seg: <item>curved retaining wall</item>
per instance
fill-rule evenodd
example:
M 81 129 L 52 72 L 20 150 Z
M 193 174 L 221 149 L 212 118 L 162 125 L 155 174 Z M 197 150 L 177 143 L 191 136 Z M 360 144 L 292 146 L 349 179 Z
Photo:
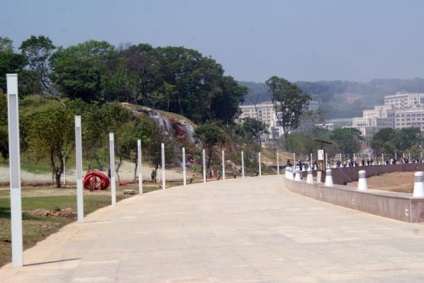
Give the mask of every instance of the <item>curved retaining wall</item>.
M 413 198 L 412 194 L 389 192 L 369 189 L 366 191 L 359 191 L 355 188 L 339 185 L 335 185 L 332 187 L 326 187 L 321 183 L 309 184 L 305 182 L 306 178 L 300 181 L 289 180 L 283 177 L 283 187 L 293 192 L 322 201 L 368 213 L 407 222 L 424 222 L 424 198 Z M 376 166 L 370 166 L 365 169 L 362 167 L 351 167 L 353 168 L 361 168 L 356 170 L 366 170 L 369 176 L 367 168 Z M 356 173 L 356 181 L 358 178 L 358 173 Z M 333 173 L 333 178 L 337 174 Z M 339 168 L 342 169 L 351 169 L 349 168 Z
M 364 166 L 352 167 L 332 168 L 333 184 L 345 185 L 350 182 L 358 180 L 358 171 L 365 170 L 367 177 L 379 175 L 387 173 L 400 172 L 409 172 L 424 171 L 424 163 L 410 163 L 406 164 L 380 165 Z M 325 180 L 325 172 L 323 172 L 323 180 Z M 306 176 L 306 172 L 303 172 L 304 176 Z

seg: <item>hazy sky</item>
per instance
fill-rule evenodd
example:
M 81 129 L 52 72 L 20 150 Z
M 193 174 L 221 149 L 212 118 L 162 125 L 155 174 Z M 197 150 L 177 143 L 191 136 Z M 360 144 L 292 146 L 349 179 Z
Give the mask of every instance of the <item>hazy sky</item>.
M 114 45 L 125 43 L 148 43 L 154 46 L 181 46 L 197 50 L 205 56 L 210 56 L 223 66 L 227 75 L 233 76 L 236 80 L 262 82 L 274 75 L 293 81 L 346 80 L 366 82 L 375 78 L 424 78 L 424 0 L 117 0 L 2 0 L 0 6 L 0 36 L 12 39 L 16 47 L 32 35 L 47 35 L 55 45 L 65 47 L 89 40 L 104 40 Z

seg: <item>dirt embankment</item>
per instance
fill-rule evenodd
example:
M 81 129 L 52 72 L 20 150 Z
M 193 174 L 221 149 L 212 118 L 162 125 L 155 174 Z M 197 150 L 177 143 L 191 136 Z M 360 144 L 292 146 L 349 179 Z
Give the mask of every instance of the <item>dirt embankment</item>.
M 414 172 L 397 172 L 393 173 L 389 173 L 377 176 L 367 177 L 367 184 L 368 188 L 372 189 L 376 189 L 390 191 L 408 193 L 413 193 L 414 181 Z M 358 182 L 351 182 L 347 184 L 348 186 L 357 187 Z

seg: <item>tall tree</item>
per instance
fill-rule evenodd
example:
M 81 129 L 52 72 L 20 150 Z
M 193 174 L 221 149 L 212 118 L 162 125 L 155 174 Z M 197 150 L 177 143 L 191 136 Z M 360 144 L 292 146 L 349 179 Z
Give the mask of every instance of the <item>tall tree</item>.
M 13 46 L 13 41 L 6 37 L 0 37 L 0 93 L 6 93 L 6 74 L 11 73 L 16 73 L 20 74 L 23 70 L 26 64 L 27 64 L 27 60 L 25 56 L 21 54 L 14 53 Z
M 64 49 L 58 49 L 53 55 L 51 61 L 51 66 L 53 71 L 52 76 L 53 81 L 65 95 L 72 99 L 80 98 L 87 102 L 104 99 L 105 89 L 104 83 L 106 71 L 106 67 L 108 63 L 116 54 L 113 46 L 104 41 L 97 41 L 92 40 L 73 46 Z
M 74 117 L 72 111 L 60 107 L 56 107 L 43 112 L 34 113 L 31 119 L 28 135 L 28 145 L 29 155 L 37 160 L 48 160 L 52 170 L 52 175 L 56 183 L 56 187 L 61 188 L 60 178 L 64 171 L 64 159 L 74 147 L 74 129 L 72 126 L 74 123 Z
M 41 84 L 43 93 L 53 94 L 54 92 L 51 85 L 49 61 L 56 48 L 56 47 L 48 37 L 42 36 L 35 37 L 37 36 L 32 35 L 31 37 L 23 42 L 22 43 L 19 49 L 21 50 L 22 54 L 26 56 L 28 63 L 29 70 L 33 72 L 39 83 Z
M 243 119 L 242 123 L 242 127 L 244 131 L 250 135 L 256 141 L 260 144 L 260 139 L 261 135 L 265 134 L 269 134 L 268 128 L 266 124 L 265 123 L 254 118 L 248 117 Z
M 354 153 L 358 152 L 360 148 L 360 143 L 362 139 L 361 134 L 361 133 L 358 129 L 354 128 L 338 128 L 331 132 L 330 137 L 337 145 L 341 152 L 347 156 L 352 157 Z
M 206 149 L 206 153 L 208 154 L 207 169 L 209 169 L 212 161 L 213 151 L 214 147 L 218 145 L 222 145 L 226 139 L 225 135 L 221 128 L 217 122 L 211 122 L 206 124 L 202 124 L 197 127 L 195 131 L 195 137 L 202 141 L 203 145 Z
M 305 111 L 309 101 L 311 99 L 310 96 L 302 92 L 300 88 L 296 85 L 291 83 L 283 78 L 274 76 L 266 81 L 266 84 L 270 93 L 271 99 L 274 106 L 278 121 L 283 129 L 285 138 L 286 140 L 290 131 L 297 128 L 299 126 L 301 114 Z

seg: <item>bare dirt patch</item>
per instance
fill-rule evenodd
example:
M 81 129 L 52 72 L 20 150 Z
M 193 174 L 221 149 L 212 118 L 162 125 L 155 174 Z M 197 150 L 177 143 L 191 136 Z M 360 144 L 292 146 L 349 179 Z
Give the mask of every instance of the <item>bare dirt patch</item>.
M 384 174 L 377 176 L 367 177 L 367 182 L 368 188 L 372 189 L 376 189 L 397 192 L 409 193 L 413 194 L 414 180 L 414 172 L 397 172 L 391 173 Z M 355 182 L 351 182 L 347 184 L 348 186 L 357 187 L 358 183 L 357 181 Z

